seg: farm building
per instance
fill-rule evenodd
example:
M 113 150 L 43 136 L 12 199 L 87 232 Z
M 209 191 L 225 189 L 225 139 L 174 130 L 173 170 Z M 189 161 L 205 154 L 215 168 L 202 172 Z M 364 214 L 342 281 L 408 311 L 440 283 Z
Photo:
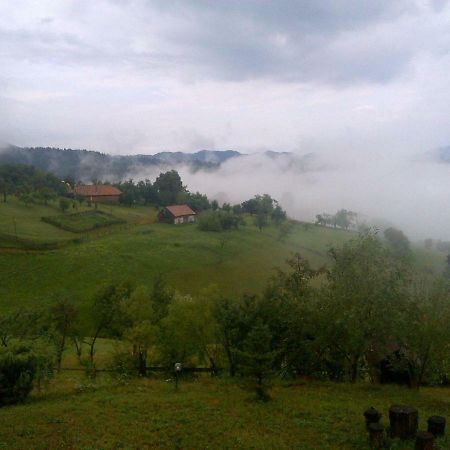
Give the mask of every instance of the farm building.
M 173 205 L 165 207 L 160 213 L 159 216 L 159 221 L 166 221 L 174 224 L 189 223 L 194 222 L 196 213 L 187 205 Z
M 118 189 L 112 186 L 108 185 L 76 185 L 72 191 L 72 193 L 78 196 L 82 196 L 88 201 L 96 203 L 118 203 L 120 199 L 122 192 Z

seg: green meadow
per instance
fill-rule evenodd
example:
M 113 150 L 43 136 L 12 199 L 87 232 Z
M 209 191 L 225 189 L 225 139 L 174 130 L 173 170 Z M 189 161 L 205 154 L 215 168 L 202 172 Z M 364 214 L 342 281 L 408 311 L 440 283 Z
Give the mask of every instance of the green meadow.
M 156 223 L 156 209 L 149 207 L 99 206 L 99 210 L 126 222 L 81 233 L 72 233 L 42 221 L 41 217 L 61 217 L 61 212 L 56 206 L 26 205 L 12 198 L 6 203 L 0 203 L 0 310 L 24 306 L 49 304 L 62 295 L 75 301 L 82 310 L 88 305 L 94 292 L 103 285 L 120 281 L 129 281 L 136 284 L 151 285 L 157 276 L 163 275 L 168 283 L 184 294 L 193 294 L 214 284 L 226 295 L 261 292 L 276 267 L 282 267 L 293 252 L 298 252 L 317 267 L 327 263 L 327 251 L 331 245 L 339 245 L 352 236 L 352 232 L 299 223 L 295 223 L 290 234 L 281 240 L 278 228 L 271 226 L 259 231 L 248 217 L 246 225 L 237 230 L 224 232 L 202 232 L 193 224 L 178 226 Z M 441 270 L 446 255 L 417 249 L 416 259 L 430 271 Z M 16 239 L 39 243 L 58 243 L 58 248 L 47 250 L 26 249 Z M 78 216 L 80 212 L 93 211 L 93 207 L 84 206 L 72 211 Z
M 387 411 L 391 404 L 411 404 L 419 409 L 421 430 L 425 428 L 427 417 L 438 414 L 450 417 L 450 396 L 447 389 L 428 387 L 416 390 L 395 386 L 322 382 L 303 379 L 292 381 L 274 380 L 271 401 L 264 403 L 252 401 L 248 392 L 240 388 L 239 382 L 226 377 L 212 378 L 206 375 L 182 378 L 178 392 L 168 376 L 142 379 L 115 378 L 111 373 L 99 372 L 95 380 L 85 376 L 71 347 L 66 352 L 62 367 L 76 370 L 64 370 L 47 384 L 35 389 L 25 403 L 0 409 L 0 449 L 120 449 L 200 449 L 327 449 L 356 450 L 368 448 L 362 412 L 371 405 L 383 412 L 382 422 L 387 426 Z M 227 296 L 261 292 L 276 267 L 283 267 L 287 258 L 297 251 L 317 268 L 327 263 L 329 246 L 339 245 L 354 236 L 352 232 L 293 222 L 291 234 L 282 237 L 278 228 L 271 226 L 259 231 L 248 216 L 246 225 L 237 230 L 218 233 L 200 231 L 195 224 L 178 226 L 156 223 L 156 209 L 148 207 L 99 206 L 98 211 L 85 205 L 64 214 L 54 205 L 26 205 L 12 198 L 6 203 L 0 203 L 0 312 L 16 308 L 49 304 L 62 297 L 73 298 L 82 313 L 86 310 L 94 293 L 103 285 L 120 281 L 151 285 L 157 276 L 163 275 L 169 284 L 182 293 L 194 294 L 214 284 Z M 73 222 L 84 216 L 97 216 L 99 211 L 124 223 L 73 233 L 42 221 L 42 216 Z M 445 254 L 414 248 L 416 262 L 429 272 L 441 271 L 445 261 Z M 97 368 L 108 367 L 117 344 L 112 340 L 100 339 L 95 356 Z M 411 449 L 414 443 L 391 442 L 391 449 Z M 442 450 L 450 448 L 449 438 L 436 441 L 435 449 Z M 58 244 L 52 249 L 38 249 L 37 245 Z
M 450 417 L 450 399 L 447 388 L 424 388 L 418 391 L 396 386 L 381 386 L 297 380 L 293 383 L 276 382 L 272 392 L 273 400 L 266 403 L 252 401 L 248 393 L 227 379 L 213 379 L 206 376 L 181 380 L 179 390 L 175 391 L 173 381 L 166 379 L 137 379 L 120 382 L 105 374 L 99 374 L 94 383 L 77 372 L 66 372 L 58 376 L 40 391 L 35 391 L 25 404 L 0 409 L 0 448 L 9 449 L 240 449 L 364 450 L 369 448 L 362 412 L 372 405 L 383 414 L 381 422 L 388 426 L 388 408 L 393 404 L 405 403 L 413 405 L 419 410 L 419 429 L 426 429 L 426 421 L 429 416 L 437 414 Z M 414 446 L 414 441 L 401 442 L 397 440 L 391 443 L 391 449 L 411 450 Z M 446 438 L 436 440 L 435 450 L 449 450 L 450 440 Z

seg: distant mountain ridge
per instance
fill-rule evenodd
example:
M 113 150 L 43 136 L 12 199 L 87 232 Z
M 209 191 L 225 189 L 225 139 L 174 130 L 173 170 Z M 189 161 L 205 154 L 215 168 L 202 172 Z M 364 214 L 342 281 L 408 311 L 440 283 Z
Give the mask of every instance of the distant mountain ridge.
M 214 170 L 227 160 L 243 156 L 240 152 L 232 150 L 219 151 L 215 150 L 202 150 L 195 153 L 173 152 L 161 152 L 154 155 L 111 155 L 94 151 L 72 149 L 46 148 L 42 147 L 24 148 L 13 146 L 9 146 L 0 152 L 0 164 L 25 164 L 34 166 L 63 178 L 70 177 L 83 180 L 107 180 L 114 181 L 121 180 L 142 169 L 154 167 L 164 169 L 168 169 L 182 165 L 190 167 L 192 171 L 201 170 Z

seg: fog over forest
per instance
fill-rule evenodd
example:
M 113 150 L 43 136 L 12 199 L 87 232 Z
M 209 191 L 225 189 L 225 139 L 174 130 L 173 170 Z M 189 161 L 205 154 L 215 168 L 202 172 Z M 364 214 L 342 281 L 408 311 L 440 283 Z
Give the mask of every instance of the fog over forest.
M 414 239 L 422 239 L 428 237 L 450 239 L 450 208 L 442 207 L 450 202 L 450 191 L 447 186 L 450 175 L 450 165 L 440 160 L 440 151 L 429 152 L 402 159 L 394 155 L 372 154 L 369 159 L 358 152 L 345 152 L 339 155 L 334 152 L 311 153 L 303 155 L 291 154 L 281 154 L 274 158 L 260 152 L 226 160 L 216 171 L 194 171 L 188 166 L 176 166 L 189 190 L 203 192 L 222 202 L 240 202 L 258 193 L 268 193 L 281 202 L 291 216 L 301 220 L 314 220 L 316 214 L 323 212 L 333 213 L 342 208 L 358 212 L 361 220 L 381 227 L 385 224 L 392 224 L 403 229 Z M 155 178 L 161 169 L 155 168 L 137 169 L 129 175 L 136 179 Z

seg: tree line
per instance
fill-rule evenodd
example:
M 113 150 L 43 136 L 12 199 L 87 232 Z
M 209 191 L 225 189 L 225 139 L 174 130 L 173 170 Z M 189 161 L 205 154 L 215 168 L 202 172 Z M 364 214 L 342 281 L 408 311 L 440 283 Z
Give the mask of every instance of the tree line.
M 66 186 L 58 178 L 51 174 L 37 169 L 32 166 L 22 165 L 0 165 L 0 194 L 5 203 L 8 196 L 13 195 L 32 201 L 46 203 L 54 199 L 59 195 L 63 195 L 66 191 Z

